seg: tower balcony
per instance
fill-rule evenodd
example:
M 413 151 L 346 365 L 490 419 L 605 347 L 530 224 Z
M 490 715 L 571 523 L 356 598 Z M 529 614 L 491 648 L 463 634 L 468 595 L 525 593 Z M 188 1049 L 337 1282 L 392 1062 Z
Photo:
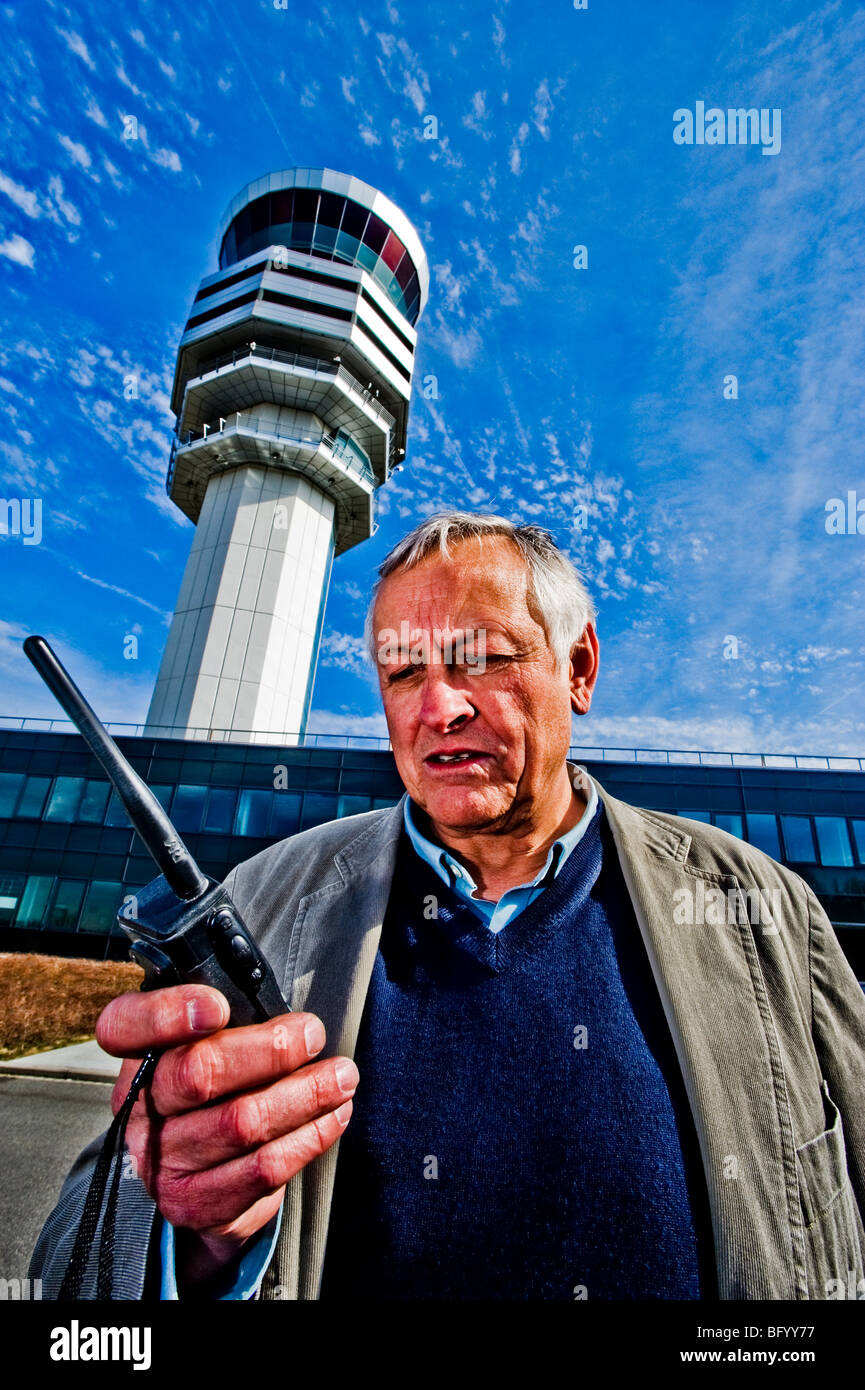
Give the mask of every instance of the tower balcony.
M 197 523 L 209 481 L 216 474 L 252 464 L 302 475 L 336 501 L 335 552 L 338 556 L 374 533 L 374 494 L 378 482 L 368 459 L 347 434 L 285 426 L 261 415 L 239 413 L 203 423 L 200 431 L 188 431 L 186 437 L 174 436 L 166 486 L 169 496 L 192 521 Z
M 395 418 L 369 390 L 339 362 L 249 343 L 200 365 L 197 375 L 186 383 L 176 431 L 179 439 L 202 434 L 205 422 L 254 408 L 264 401 L 310 412 L 322 418 L 332 434 L 344 429 L 370 458 L 377 486 L 387 480 L 394 463 Z

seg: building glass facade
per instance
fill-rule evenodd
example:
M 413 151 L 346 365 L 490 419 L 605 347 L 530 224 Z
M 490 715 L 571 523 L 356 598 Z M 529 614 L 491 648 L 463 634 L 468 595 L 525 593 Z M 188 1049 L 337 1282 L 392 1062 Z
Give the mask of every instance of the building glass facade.
M 76 955 L 125 957 L 126 939 L 111 929 L 119 903 L 155 876 L 156 870 L 99 767 L 78 735 L 0 730 L 0 949 Z M 395 804 L 404 792 L 391 753 L 369 749 L 271 747 L 138 737 L 117 739 L 119 746 L 160 800 L 205 873 L 220 881 L 232 867 L 274 842 L 325 821 Z M 819 897 L 859 978 L 865 980 L 865 777 L 862 773 L 735 767 L 638 765 L 607 762 L 584 764 L 611 794 L 633 804 L 706 822 L 748 840 L 801 875 Z

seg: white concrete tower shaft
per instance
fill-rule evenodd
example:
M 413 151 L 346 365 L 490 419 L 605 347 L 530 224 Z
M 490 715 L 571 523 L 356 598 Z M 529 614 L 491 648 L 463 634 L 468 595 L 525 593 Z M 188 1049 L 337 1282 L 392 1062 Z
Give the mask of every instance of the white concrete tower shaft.
M 167 483 L 169 495 L 197 527 L 147 719 L 147 732 L 167 736 L 239 741 L 296 741 L 305 731 L 333 557 L 373 534 L 375 493 L 404 455 L 417 322 L 428 293 L 428 265 L 417 233 L 397 207 L 369 185 L 330 170 L 290 169 L 258 179 L 233 200 L 223 221 L 219 272 L 203 279 L 181 341 L 172 404 L 178 418 Z

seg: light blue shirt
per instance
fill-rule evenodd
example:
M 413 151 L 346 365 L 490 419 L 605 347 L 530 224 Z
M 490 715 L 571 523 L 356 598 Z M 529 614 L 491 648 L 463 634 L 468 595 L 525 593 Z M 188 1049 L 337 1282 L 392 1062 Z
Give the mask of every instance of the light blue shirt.
M 279 1211 L 253 1240 L 240 1261 L 233 1284 L 227 1291 L 217 1297 L 221 1300 L 248 1300 L 253 1297 L 259 1286 L 273 1255 L 281 1225 L 282 1205 Z M 160 1301 L 179 1301 L 176 1279 L 175 1250 L 175 1230 L 171 1224 L 157 1215 L 162 1224 L 160 1238 L 161 1280 Z
M 570 854 L 583 837 L 597 810 L 598 796 L 594 783 L 585 775 L 579 785 L 590 787 L 587 807 L 577 824 L 555 841 L 551 847 L 544 865 L 532 881 L 507 890 L 496 903 L 476 896 L 477 886 L 468 870 L 446 849 L 424 836 L 418 828 L 410 797 L 404 802 L 404 822 L 407 833 L 417 854 L 434 869 L 440 879 L 479 915 L 493 933 L 499 932 L 538 897 L 543 890 L 558 874 Z
M 407 796 L 404 806 L 404 825 L 415 851 L 460 898 L 469 905 L 494 933 L 498 933 L 533 901 L 557 875 L 568 857 L 583 837 L 598 808 L 598 795 L 594 784 L 583 769 L 579 769 L 572 783 L 588 790 L 588 805 L 577 824 L 557 839 L 551 847 L 544 865 L 532 881 L 508 890 L 496 903 L 476 897 L 477 886 L 467 869 L 447 850 L 420 833 L 411 811 L 411 799 Z M 283 1207 L 251 1244 L 240 1261 L 234 1283 L 229 1290 L 219 1296 L 219 1300 L 248 1300 L 254 1296 L 271 1261 L 281 1226 L 282 1210 Z M 162 1224 L 160 1236 L 161 1280 L 161 1301 L 179 1301 L 176 1283 L 174 1227 L 157 1215 Z

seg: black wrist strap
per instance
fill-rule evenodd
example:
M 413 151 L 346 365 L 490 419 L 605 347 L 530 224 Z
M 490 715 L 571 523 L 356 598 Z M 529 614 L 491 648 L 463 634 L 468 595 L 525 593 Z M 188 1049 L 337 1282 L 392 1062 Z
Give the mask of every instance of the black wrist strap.
M 129 1090 L 107 1133 L 91 1180 L 69 1263 L 58 1294 L 58 1301 L 79 1300 L 111 1169 L 114 1164 L 98 1251 L 97 1286 L 96 1301 L 110 1301 L 112 1296 L 115 1226 L 126 1127 L 132 1110 L 144 1085 L 150 1080 L 158 1060 L 158 1053 L 148 1052 L 136 1074 Z

